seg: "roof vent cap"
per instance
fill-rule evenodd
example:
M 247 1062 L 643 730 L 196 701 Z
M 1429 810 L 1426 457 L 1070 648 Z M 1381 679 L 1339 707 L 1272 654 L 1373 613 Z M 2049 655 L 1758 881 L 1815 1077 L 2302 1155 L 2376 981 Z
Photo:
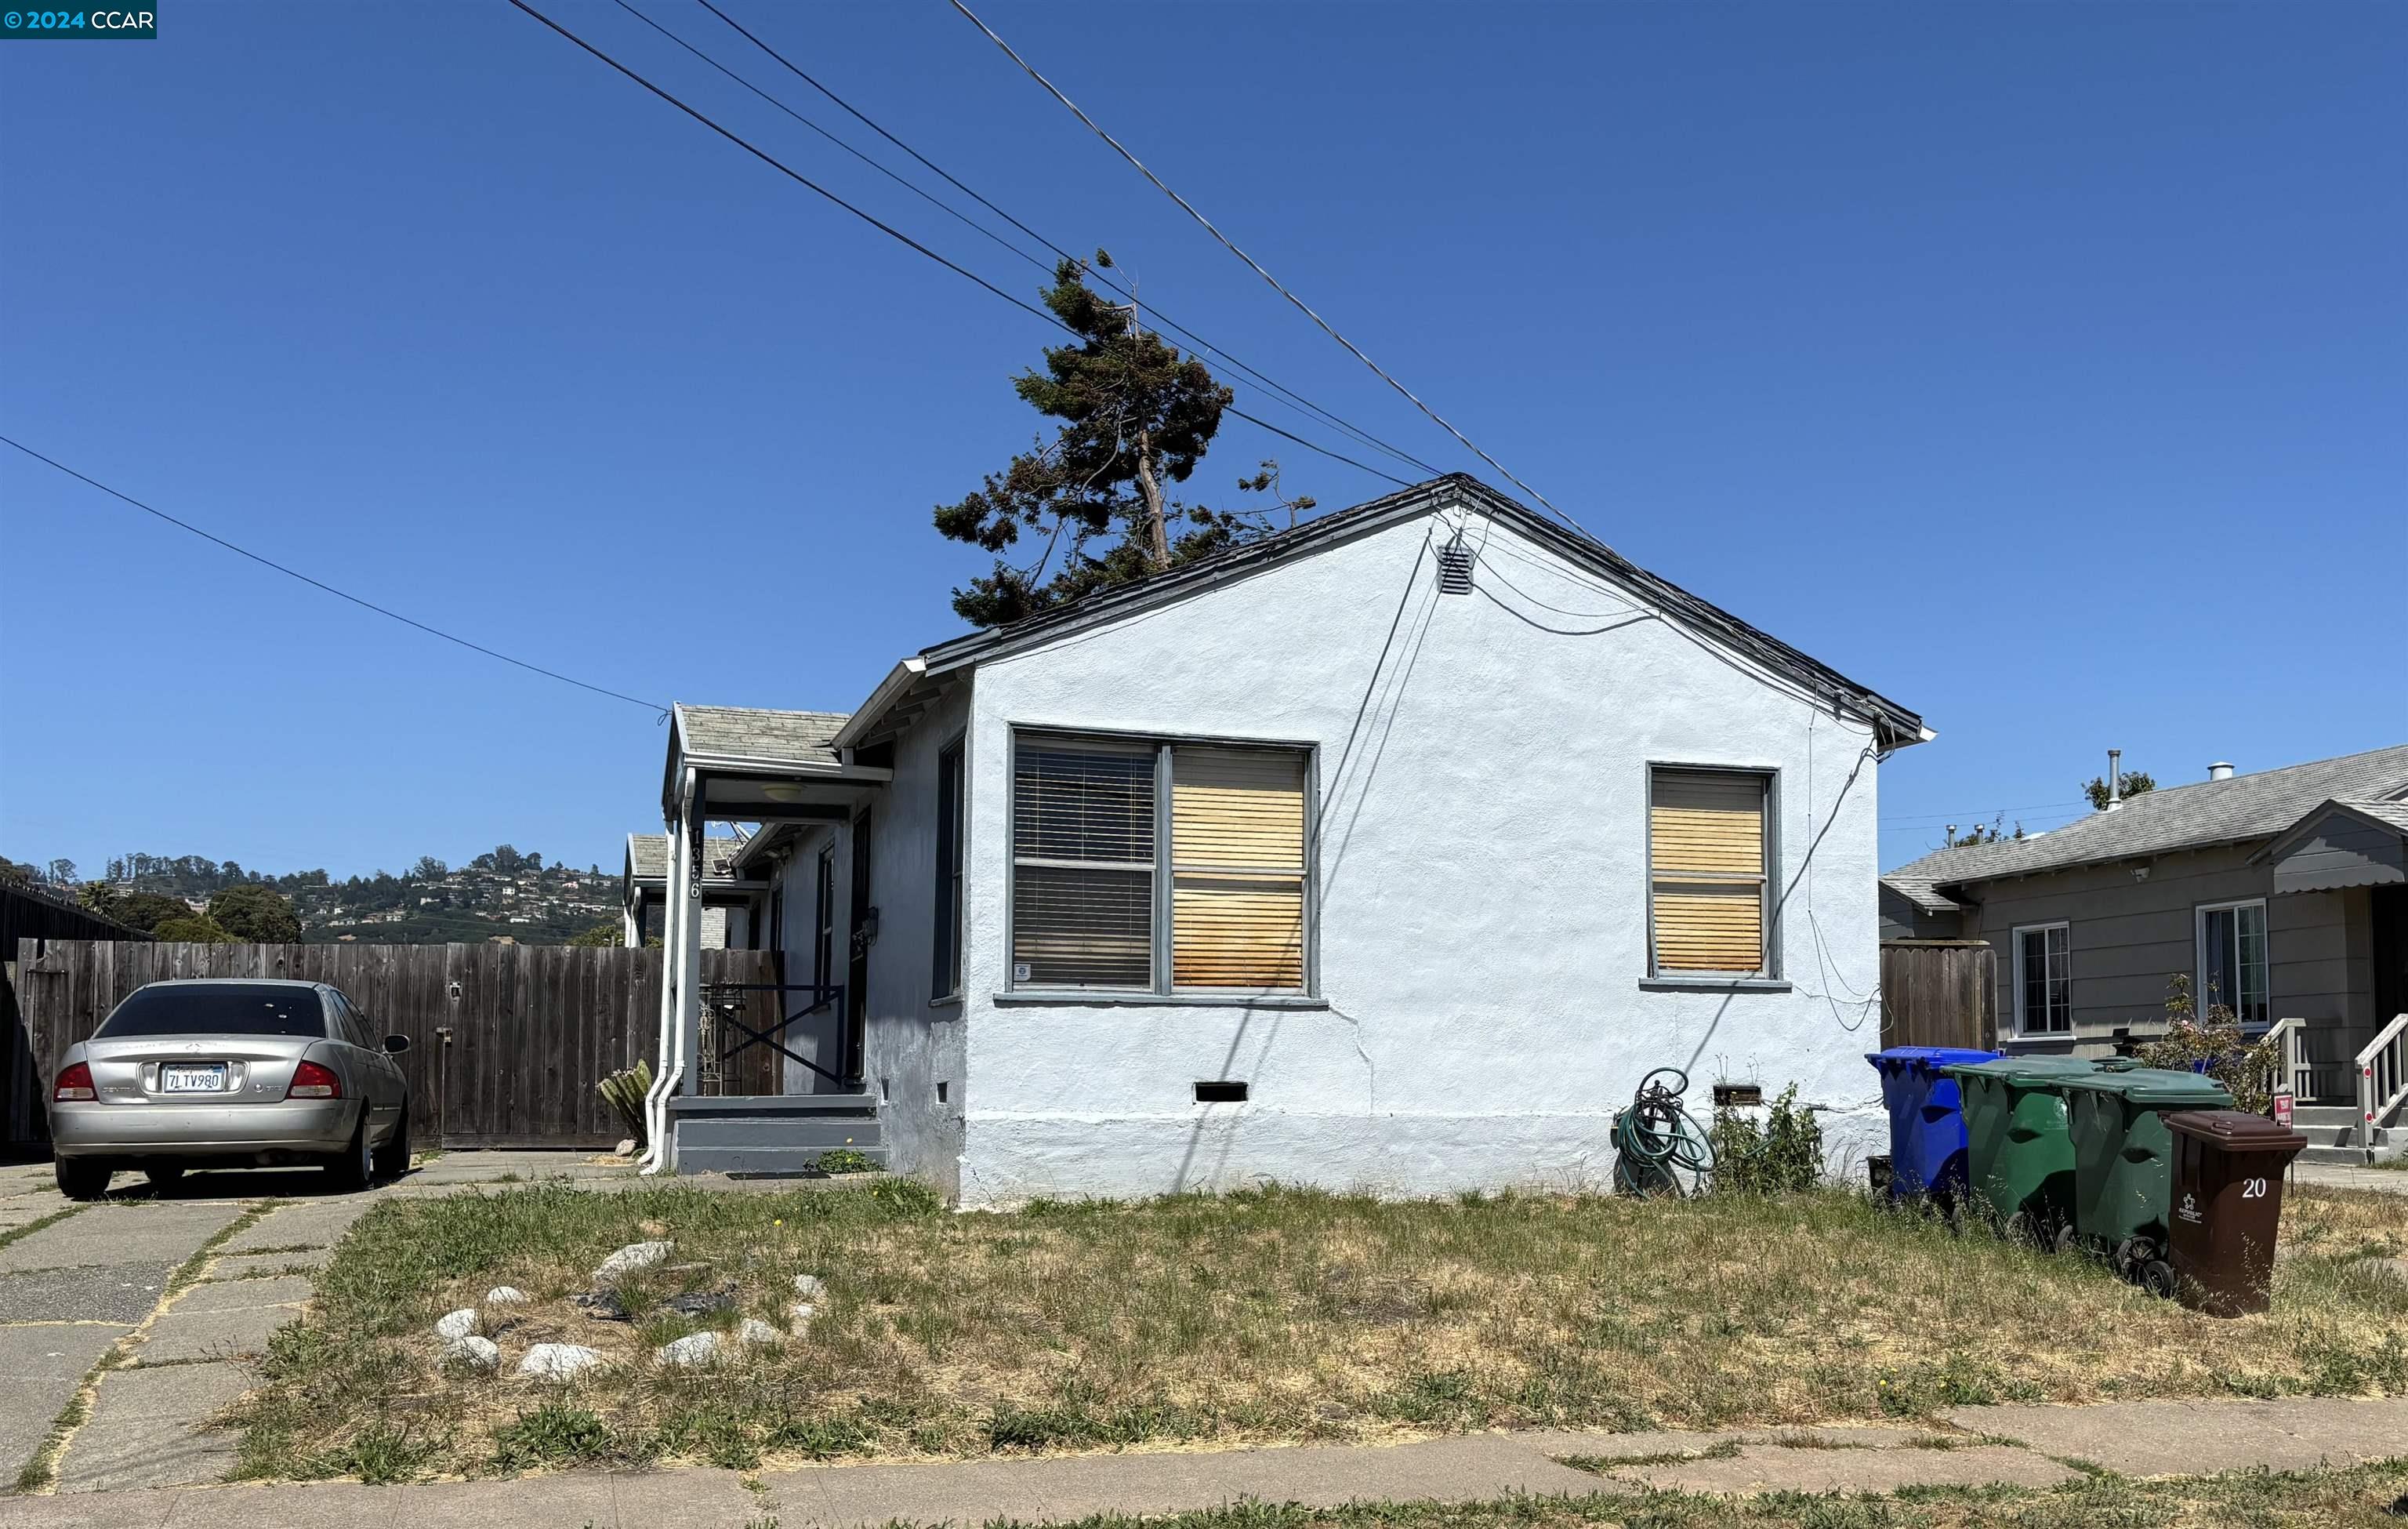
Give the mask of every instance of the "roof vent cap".
M 2232 763 L 2225 761 L 2218 761 L 2209 764 L 2207 777 L 2209 781 L 2221 781 L 2232 778 L 2236 770 Z

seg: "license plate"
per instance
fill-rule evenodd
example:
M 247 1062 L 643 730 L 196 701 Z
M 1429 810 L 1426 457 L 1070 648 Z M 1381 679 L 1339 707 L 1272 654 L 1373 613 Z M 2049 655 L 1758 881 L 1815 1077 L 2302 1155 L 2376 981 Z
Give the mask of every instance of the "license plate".
M 166 1093 L 201 1092 L 222 1092 L 224 1087 L 225 1068 L 223 1063 L 204 1064 L 170 1064 L 163 1067 L 161 1088 Z

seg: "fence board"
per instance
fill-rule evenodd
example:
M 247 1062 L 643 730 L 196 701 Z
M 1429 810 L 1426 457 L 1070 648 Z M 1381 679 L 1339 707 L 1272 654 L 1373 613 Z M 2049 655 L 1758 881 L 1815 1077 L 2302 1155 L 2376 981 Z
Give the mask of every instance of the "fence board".
M 42 1093 L 65 1046 L 87 1036 L 118 1003 L 147 981 L 193 976 L 282 977 L 326 982 L 342 989 L 382 1032 L 408 1036 L 412 1046 L 400 1059 L 410 1089 L 413 1138 L 423 1146 L 575 1147 L 609 1146 L 624 1129 L 595 1089 L 601 1077 L 655 1053 L 663 961 L 659 949 L 485 945 L 219 945 L 28 939 L 15 949 L 26 1078 L 8 1120 L 10 1141 L 22 1147 L 43 1138 Z M 705 982 L 775 983 L 775 952 L 709 949 L 702 953 Z M 755 1046 L 730 1061 L 724 1091 L 775 1091 L 774 1053 Z M 774 1015 L 776 994 L 747 994 L 747 1018 L 759 1029 Z
M 1995 1049 L 1997 1030 L 1995 1014 L 1996 974 L 1993 947 L 1981 941 L 1886 941 L 1882 944 L 1883 1046 L 1921 1046 Z

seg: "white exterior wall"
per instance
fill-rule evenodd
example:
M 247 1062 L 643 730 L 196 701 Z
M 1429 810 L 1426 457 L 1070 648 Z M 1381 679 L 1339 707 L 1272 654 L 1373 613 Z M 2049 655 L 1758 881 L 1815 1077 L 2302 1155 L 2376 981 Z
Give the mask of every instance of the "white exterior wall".
M 1877 1046 L 1876 788 L 1866 728 L 1727 662 L 1498 526 L 1469 596 L 1439 597 L 1425 538 L 1446 531 L 1424 520 L 1392 527 L 977 671 L 971 718 L 966 998 L 958 1025 L 926 1019 L 927 953 L 915 930 L 932 908 L 928 770 L 959 722 L 931 715 L 905 739 L 879 849 L 884 912 L 869 1074 L 895 1074 L 897 1158 L 977 1206 L 1043 1194 L 1127 1196 L 1276 1180 L 1410 1195 L 1518 1185 L 1604 1185 L 1611 1172 L 1610 1119 L 1653 1066 L 1685 1066 L 1701 1122 L 1714 1080 L 1753 1082 L 1819 1103 L 1835 1169 L 1886 1147 L 1875 1076 L 1861 1054 Z M 1307 1005 L 998 1002 L 1008 986 L 1009 746 L 1013 726 L 1304 742 L 1318 747 L 1317 992 Z M 1776 770 L 1778 876 L 1790 892 L 1776 947 L 1784 991 L 1670 990 L 1646 984 L 1646 784 L 1651 761 Z M 904 1070 L 955 1080 L 950 1113 L 902 1099 Z M 1247 1079 L 1249 1103 L 1197 1105 L 1196 1080 Z M 938 1165 L 952 1143 L 958 1180 Z

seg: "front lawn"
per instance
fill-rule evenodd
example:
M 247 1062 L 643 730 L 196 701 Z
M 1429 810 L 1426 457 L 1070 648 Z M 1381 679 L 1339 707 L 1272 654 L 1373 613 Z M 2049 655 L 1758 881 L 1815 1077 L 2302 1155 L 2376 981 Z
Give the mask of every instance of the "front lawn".
M 2218 1321 L 2147 1297 L 2094 1264 L 2042 1255 L 1838 1193 L 1675 1202 L 1537 1195 L 1403 1204 L 1289 1190 L 951 1216 L 906 1180 L 859 1190 L 718 1194 L 673 1187 L 609 1194 L 552 1186 L 383 1204 L 359 1221 L 322 1274 L 311 1317 L 276 1337 L 260 1395 L 237 1406 L 245 1476 L 361 1475 L 372 1479 L 614 1460 L 698 1460 L 740 1466 L 799 1457 L 947 1457 L 1186 1443 L 1347 1440 L 1509 1426 L 1691 1428 L 1911 1417 L 1966 1403 L 2186 1395 L 2408 1393 L 2408 1281 L 2374 1259 L 2408 1252 L 2408 1198 L 2368 1191 L 2294 1190 L 2272 1313 Z M 660 1366 L 652 1349 L 695 1328 L 784 1318 L 799 1273 L 827 1284 L 807 1334 L 699 1371 Z M 508 1283 L 533 1299 L 488 1313 L 504 1358 L 499 1376 L 438 1364 L 432 1320 Z M 625 1287 L 629 1321 L 600 1321 L 571 1302 L 614 1248 L 654 1236 L 676 1243 L 667 1263 Z M 585 1343 L 609 1363 L 565 1386 L 513 1378 L 518 1356 L 538 1341 Z M 700 1319 L 666 1312 L 662 1300 L 735 1282 L 737 1305 Z

